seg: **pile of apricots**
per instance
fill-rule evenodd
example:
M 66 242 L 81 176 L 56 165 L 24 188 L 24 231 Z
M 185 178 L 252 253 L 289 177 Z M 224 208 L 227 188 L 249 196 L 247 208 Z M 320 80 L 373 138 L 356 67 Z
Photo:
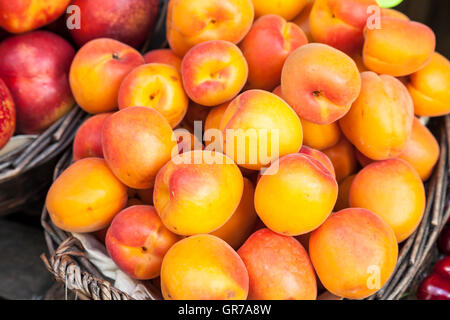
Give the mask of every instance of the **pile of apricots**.
M 435 51 L 435 35 L 430 28 L 392 9 L 379 8 L 375 0 L 290 0 L 282 1 L 250 0 L 170 0 L 166 23 L 169 48 L 150 51 L 143 56 L 129 45 L 107 38 L 90 40 L 76 53 L 69 75 L 71 89 L 78 105 L 93 116 L 82 124 L 76 135 L 73 147 L 73 163 L 54 182 L 47 195 L 46 205 L 54 225 L 69 232 L 91 233 L 104 243 L 112 260 L 130 277 L 159 284 L 164 299 L 317 299 L 324 293 L 343 298 L 361 299 L 376 293 L 394 273 L 399 244 L 413 233 L 421 221 L 426 201 L 424 183 L 430 176 L 439 157 L 439 144 L 424 123 L 424 117 L 444 116 L 450 112 L 450 61 Z M 228 137 L 227 131 L 239 132 L 238 136 Z M 276 135 L 276 150 L 271 137 Z M 271 150 L 265 158 L 262 150 Z

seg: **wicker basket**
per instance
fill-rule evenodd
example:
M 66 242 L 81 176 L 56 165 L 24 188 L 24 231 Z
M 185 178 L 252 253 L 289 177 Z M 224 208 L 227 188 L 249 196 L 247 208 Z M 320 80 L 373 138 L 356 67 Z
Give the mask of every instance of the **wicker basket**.
M 430 267 L 431 263 L 436 260 L 436 248 L 435 241 L 450 215 L 450 192 L 448 183 L 450 164 L 449 152 L 450 148 L 450 115 L 445 117 L 437 118 L 431 121 L 430 127 L 439 139 L 441 154 L 432 176 L 426 184 L 427 196 L 427 203 L 425 212 L 421 223 L 415 232 L 401 245 L 396 270 L 391 278 L 380 291 L 367 299 L 394 300 L 403 298 L 415 291 L 417 284 L 423 277 L 423 271 Z M 89 260 L 80 242 L 69 234 L 57 228 L 51 221 L 44 207 L 41 220 L 50 254 L 50 259 L 43 255 L 41 256 L 48 270 L 52 273 L 56 280 L 64 284 L 66 288 L 73 291 L 80 297 L 88 299 L 104 300 L 131 299 L 129 295 L 114 287 Z M 61 159 L 55 168 L 54 179 L 71 163 L 71 153 L 66 153 Z M 160 299 L 160 293 L 157 289 L 149 287 L 154 299 Z
M 26 210 L 31 207 L 30 203 L 34 200 L 38 201 L 41 207 L 42 199 L 52 182 L 51 177 L 59 157 L 69 146 L 73 140 L 78 127 L 88 118 L 87 114 L 76 105 L 70 112 L 56 122 L 43 133 L 37 136 L 23 136 L 27 141 L 16 148 L 0 156 L 0 216 L 15 212 L 19 210 Z M 166 46 L 164 18 L 167 8 L 168 0 L 159 0 L 159 19 L 151 36 L 147 38 L 140 51 L 144 53 L 153 48 Z
M 75 107 L 40 135 L 31 137 L 28 142 L 0 156 L 0 216 L 8 214 L 19 210 L 25 207 L 31 201 L 35 199 L 42 199 L 41 195 L 49 186 L 51 182 L 51 176 L 58 158 L 64 150 L 66 150 L 72 141 L 77 128 L 85 117 L 86 115 L 81 109 L 76 106 Z

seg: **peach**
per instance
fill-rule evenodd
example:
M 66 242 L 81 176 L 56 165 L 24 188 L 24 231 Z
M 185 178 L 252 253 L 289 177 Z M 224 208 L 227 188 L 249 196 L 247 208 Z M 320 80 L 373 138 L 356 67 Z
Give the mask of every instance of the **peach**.
M 312 36 L 315 42 L 324 43 L 349 54 L 362 49 L 364 38 L 363 33 L 364 27 L 372 20 L 368 19 L 375 13 L 371 8 L 378 8 L 376 0 L 316 0 L 311 11 L 309 20 Z
M 10 92 L 8 88 L 2 79 L 0 79 L 0 150 L 5 146 L 11 137 L 14 133 L 16 122 L 16 115 L 14 102 Z
M 303 145 L 299 152 L 305 154 L 306 154 L 314 158 L 318 161 L 335 177 L 335 172 L 333 164 L 326 154 L 320 151 L 309 147 L 304 145 Z
M 224 241 L 217 237 L 210 235 L 203 234 L 189 237 L 179 241 L 170 248 L 163 260 L 161 271 L 161 289 L 164 299 L 171 300 L 243 300 L 247 299 L 249 284 L 249 277 L 245 266 L 238 254 Z
M 355 156 L 355 149 L 351 143 L 344 137 L 342 137 L 337 144 L 321 151 L 330 159 L 333 164 L 337 181 L 340 182 L 345 178 L 350 175 L 357 171 L 357 162 Z
M 436 52 L 435 52 L 428 63 L 421 69 L 410 75 L 410 81 L 407 85 L 407 87 L 414 103 L 414 110 L 416 115 L 421 116 L 440 116 L 450 113 L 450 63 L 448 59 Z
M 95 115 L 86 120 L 78 129 L 75 136 L 73 144 L 73 155 L 74 161 L 89 157 L 96 157 L 103 158 L 102 141 L 102 131 L 103 125 L 105 121 L 112 113 L 105 113 L 101 114 Z
M 393 77 L 388 75 L 378 75 L 371 71 L 361 73 L 362 85 L 361 92 L 358 98 L 353 104 L 351 109 L 340 121 L 340 125 L 344 134 L 357 149 L 366 156 L 374 160 L 381 160 L 391 158 L 400 154 L 405 146 L 411 134 L 414 115 L 414 107 L 410 96 L 406 88 L 400 81 Z
M 0 27 L 12 33 L 24 33 L 41 27 L 52 22 L 64 13 L 67 7 L 70 3 L 70 0 L 55 0 L 51 1 L 33 0 L 0 0 Z
M 247 169 L 258 170 L 265 166 L 267 166 L 274 160 L 287 154 L 298 152 L 302 145 L 302 129 L 300 121 L 296 114 L 285 101 L 270 92 L 255 89 L 246 91 L 234 99 L 229 105 L 222 118 L 220 126 L 224 142 L 226 153 L 235 160 L 237 164 Z
M 308 42 L 305 34 L 295 23 L 288 22 L 278 15 L 271 14 L 262 16 L 256 20 L 248 33 L 240 44 L 242 52 L 248 64 L 249 71 L 248 78 L 248 88 L 272 90 L 280 83 L 281 77 L 281 72 L 285 61 L 291 52 Z
M 334 210 L 337 211 L 351 207 L 350 206 L 349 201 L 349 197 L 350 189 L 354 179 L 357 175 L 355 174 L 353 175 L 348 176 L 339 183 L 338 194 L 337 200 L 335 205 Z
M 118 109 L 118 94 L 120 86 L 123 80 L 129 72 L 138 66 L 143 64 L 144 60 L 140 53 L 131 47 L 118 41 L 111 39 L 102 38 L 90 41 L 78 51 L 73 61 L 70 71 L 70 85 L 76 101 L 83 109 L 89 113 L 99 113 L 112 111 Z
M 135 106 L 140 106 L 152 108 L 156 110 L 162 114 L 173 128 L 179 124 L 185 115 L 188 107 L 188 99 L 183 88 L 180 75 L 174 67 L 165 64 L 157 63 L 150 63 L 138 67 L 131 71 L 124 79 L 120 87 L 118 95 L 118 101 L 119 109 Z
M 276 1 L 256 0 L 252 0 L 254 8 L 256 18 L 260 17 L 265 15 L 272 14 L 278 15 L 287 20 L 291 20 L 299 14 L 309 1 L 307 0 L 292 0 Z
M 158 63 L 167 64 L 173 66 L 180 74 L 181 72 L 181 59 L 170 49 L 156 49 L 148 52 L 144 55 L 145 64 L 146 63 Z
M 70 28 L 70 33 L 74 41 L 80 46 L 96 38 L 111 38 L 122 42 L 136 48 L 140 47 L 147 38 L 155 23 L 158 15 L 158 0 L 103 0 L 99 3 L 95 1 L 85 0 L 72 0 L 71 5 L 78 6 L 79 10 L 80 28 Z M 68 20 L 74 13 L 68 13 L 67 18 Z
M 45 31 L 35 31 L 20 35 L 8 37 L 0 43 L 0 76 L 10 91 L 15 104 L 16 114 L 16 129 L 17 133 L 30 134 L 41 133 L 69 111 L 74 105 L 74 100 L 70 88 L 68 79 L 69 71 L 75 52 L 70 43 L 58 35 Z
M 438 160 L 440 151 L 439 145 L 432 133 L 416 117 L 413 122 L 411 138 L 407 142 L 405 147 L 400 155 L 397 157 L 406 161 L 413 166 L 423 181 L 426 181 L 430 176 L 434 167 Z
M 211 233 L 211 234 L 220 238 L 226 242 L 235 249 L 239 248 L 252 233 L 256 221 L 257 215 L 254 206 L 254 193 L 255 189 L 251 181 L 244 177 L 244 187 L 242 197 L 240 203 L 231 217 L 222 227 Z
M 194 102 L 206 106 L 214 106 L 230 100 L 236 96 L 241 90 L 247 81 L 248 69 L 247 63 L 242 53 L 238 47 L 231 42 L 220 40 L 213 40 L 198 44 L 188 51 L 182 61 L 182 73 L 183 84 L 187 94 Z
M 178 56 L 182 57 L 191 48 L 199 43 L 211 40 L 225 40 L 236 44 L 240 42 L 249 30 L 252 24 L 254 16 L 254 12 L 251 0 L 170 0 L 169 2 L 166 27 L 167 27 L 167 37 L 170 47 Z
M 298 16 L 293 19 L 292 22 L 296 24 L 300 27 L 307 37 L 308 41 L 309 42 L 313 42 L 313 38 L 312 38 L 310 25 L 309 21 L 310 13 L 314 4 L 314 0 L 307 0 L 307 3 Z
M 312 232 L 309 242 L 309 254 L 315 270 L 322 283 L 328 291 L 337 296 L 352 299 L 361 299 L 369 296 L 378 291 L 392 275 L 396 265 L 398 253 L 398 248 L 394 233 L 388 224 L 375 214 L 368 210 L 359 208 L 348 208 L 334 214 L 319 228 Z
M 306 154 L 296 153 L 281 157 L 278 161 L 273 163 L 261 177 L 256 187 L 254 202 L 257 214 L 267 227 L 273 231 L 285 235 L 294 236 L 307 233 L 317 228 L 324 222 L 331 212 L 336 202 L 338 191 L 338 185 L 333 175 L 321 162 Z
M 291 237 L 280 235 L 266 228 L 258 231 L 251 235 L 238 252 L 247 269 L 249 277 L 249 287 L 248 300 L 315 300 L 317 296 L 317 287 L 315 273 L 307 253 L 303 247 L 298 241 Z
M 160 273 L 163 258 L 172 245 L 174 245 L 180 238 L 168 230 L 162 223 L 154 207 L 146 205 L 136 205 L 123 210 L 115 216 L 106 234 L 105 245 L 110 256 L 119 268 L 132 278 L 142 280 L 152 279 L 158 277 Z
M 333 146 L 337 144 L 341 136 L 341 132 L 339 126 L 337 122 L 333 122 L 329 124 L 322 125 L 311 122 L 300 118 L 302 126 L 303 132 L 303 144 L 310 147 L 315 149 L 322 150 Z M 281 86 L 277 86 L 272 92 L 282 98 Z
M 409 21 L 396 18 L 382 16 L 380 19 L 380 28 L 366 28 L 363 52 L 363 58 L 365 66 L 370 70 L 380 74 L 387 74 L 393 76 L 404 76 L 415 72 L 424 67 L 431 57 L 435 48 L 435 36 L 432 30 L 427 26 L 417 22 Z
M 238 206 L 242 196 L 244 186 L 242 174 L 230 158 L 218 152 L 195 150 L 174 156 L 158 173 L 155 183 L 153 198 L 155 207 L 163 222 L 172 232 L 182 235 L 189 235 L 212 232 L 225 224 L 233 214 Z
M 352 207 L 356 207 L 365 208 L 377 214 L 381 217 L 391 226 L 395 233 L 398 242 L 402 242 L 412 234 L 421 221 L 425 206 L 425 193 L 423 184 L 421 178 L 411 165 L 403 160 L 394 158 L 382 161 L 375 162 L 367 166 L 360 171 L 355 178 L 350 189 L 349 202 Z
M 318 124 L 329 124 L 343 117 L 349 111 L 351 104 L 357 99 L 361 85 L 361 80 L 360 75 L 355 63 L 349 56 L 338 50 L 324 44 L 312 43 L 303 46 L 295 50 L 287 59 L 282 71 L 281 82 L 282 94 L 285 99 L 293 108 L 302 119 Z
M 131 107 L 118 111 L 105 120 L 102 133 L 102 144 L 104 157 L 112 171 L 123 183 L 132 188 L 139 189 L 146 189 L 152 187 L 157 173 L 162 166 L 170 159 L 173 152 L 178 151 L 176 142 L 173 136 L 173 132 L 167 120 L 159 113 L 153 109 L 144 107 Z
M 70 232 L 92 232 L 100 230 L 108 226 L 116 214 L 125 207 L 127 200 L 127 188 L 116 178 L 103 159 L 97 158 L 87 158 L 78 161 L 70 166 L 54 181 L 49 190 L 46 199 L 46 206 L 53 223 L 60 229 Z

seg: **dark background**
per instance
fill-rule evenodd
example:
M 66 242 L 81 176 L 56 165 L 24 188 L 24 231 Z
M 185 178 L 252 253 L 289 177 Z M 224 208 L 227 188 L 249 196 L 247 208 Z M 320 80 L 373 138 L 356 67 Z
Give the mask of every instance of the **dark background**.
M 394 8 L 395 9 L 401 11 L 407 15 L 411 20 L 418 21 L 427 25 L 432 28 L 436 35 L 436 51 L 446 56 L 448 60 L 450 57 L 450 0 L 404 0 L 400 5 Z

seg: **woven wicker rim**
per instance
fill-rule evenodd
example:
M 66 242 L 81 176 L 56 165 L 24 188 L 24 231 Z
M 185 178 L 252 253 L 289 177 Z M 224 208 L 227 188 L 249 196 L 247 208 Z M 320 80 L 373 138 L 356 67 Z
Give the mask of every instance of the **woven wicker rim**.
M 450 206 L 445 207 L 450 199 L 448 187 L 450 163 L 449 151 L 450 147 L 450 115 L 441 118 L 440 133 L 440 156 L 432 176 L 427 184 L 427 204 L 423 218 L 419 226 L 403 245 L 400 251 L 395 272 L 382 289 L 367 299 L 372 300 L 396 300 L 402 297 L 418 274 L 434 248 L 437 237 L 444 226 L 450 215 Z M 42 213 L 41 222 L 45 232 L 45 236 L 51 258 L 47 258 L 43 253 L 41 257 L 50 273 L 67 288 L 88 299 L 113 300 L 133 299 L 130 296 L 111 285 L 110 279 L 106 279 L 101 273 L 87 258 L 83 247 L 80 242 L 68 233 L 61 230 L 54 225 L 50 219 L 45 207 Z M 54 180 L 70 164 L 71 154 L 67 151 L 55 167 Z M 154 288 L 150 288 L 152 299 L 160 299 L 160 292 Z

